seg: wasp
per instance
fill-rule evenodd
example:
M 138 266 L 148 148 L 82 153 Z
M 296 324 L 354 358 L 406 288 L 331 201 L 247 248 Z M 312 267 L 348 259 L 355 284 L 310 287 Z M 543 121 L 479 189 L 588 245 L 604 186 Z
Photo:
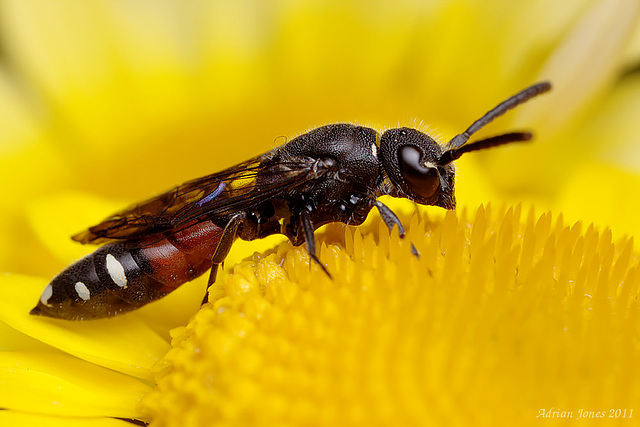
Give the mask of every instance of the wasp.
M 288 237 L 294 245 L 306 244 L 310 258 L 329 274 L 317 258 L 314 230 L 332 221 L 359 226 L 375 206 L 390 231 L 396 225 L 402 238 L 404 227 L 393 211 L 377 199 L 383 195 L 409 199 L 415 203 L 451 209 L 455 207 L 453 162 L 465 153 L 514 142 L 531 140 L 530 132 L 512 132 L 468 142 L 472 135 L 497 117 L 522 103 L 551 89 L 550 82 L 540 82 L 529 87 L 503 101 L 443 146 L 428 135 L 415 129 L 405 127 L 387 130 L 381 134 L 371 128 L 343 123 L 326 125 L 299 136 L 284 145 L 225 170 L 184 183 L 171 190 L 112 215 L 100 223 L 72 237 L 75 241 L 85 244 L 103 244 L 97 250 L 66 268 L 47 285 L 31 314 L 71 320 L 85 320 L 114 316 L 131 311 L 159 299 L 210 269 L 209 286 L 215 281 L 217 268 L 224 261 L 236 237 L 248 241 L 279 233 Z

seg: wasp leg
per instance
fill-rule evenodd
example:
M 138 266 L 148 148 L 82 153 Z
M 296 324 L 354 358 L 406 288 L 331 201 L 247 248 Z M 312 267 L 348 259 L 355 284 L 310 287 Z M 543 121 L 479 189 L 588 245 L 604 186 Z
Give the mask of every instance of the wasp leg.
M 310 217 L 310 213 L 308 209 L 303 209 L 300 214 L 300 223 L 302 227 L 305 239 L 307 246 L 307 250 L 310 256 L 310 258 L 316 262 L 330 279 L 333 277 L 331 275 L 326 268 L 317 257 L 316 252 L 316 244 L 314 235 L 313 226 Z
M 400 239 L 405 237 L 405 231 L 403 226 L 400 220 L 397 216 L 389 207 L 385 205 L 380 201 L 376 200 L 375 205 L 378 209 L 381 217 L 384 222 L 387 226 L 390 232 L 392 230 L 394 225 L 397 225 Z M 414 256 L 419 257 L 419 252 L 411 242 L 411 251 Z
M 405 234 L 404 228 L 400 220 L 396 215 L 390 208 L 379 201 L 375 200 L 375 205 L 378 209 L 381 217 L 386 225 L 390 231 L 392 230 L 394 225 L 397 225 L 400 238 L 404 238 Z
M 218 267 L 224 260 L 228 254 L 234 241 L 236 239 L 239 227 L 246 217 L 245 213 L 243 212 L 235 215 L 231 218 L 225 227 L 220 240 L 212 258 L 212 266 L 211 268 L 207 286 L 202 304 L 206 303 L 208 300 L 208 290 L 215 281 L 216 279 Z

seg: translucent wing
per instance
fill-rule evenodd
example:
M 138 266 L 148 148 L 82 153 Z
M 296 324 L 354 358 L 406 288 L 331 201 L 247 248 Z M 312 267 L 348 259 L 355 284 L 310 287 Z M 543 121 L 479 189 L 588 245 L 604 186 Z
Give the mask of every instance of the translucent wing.
M 77 242 L 100 244 L 120 240 L 130 239 L 189 226 L 200 221 L 226 217 L 244 209 L 248 209 L 270 199 L 292 192 L 306 183 L 312 171 L 313 159 L 297 157 L 275 160 L 271 154 L 267 153 L 217 173 L 187 182 L 153 198 L 127 208 L 110 216 L 97 225 L 72 237 Z

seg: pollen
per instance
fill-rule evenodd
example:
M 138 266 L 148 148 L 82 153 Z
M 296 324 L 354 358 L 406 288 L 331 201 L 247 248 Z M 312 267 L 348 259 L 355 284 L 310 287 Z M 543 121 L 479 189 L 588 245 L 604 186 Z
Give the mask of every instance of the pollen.
M 640 396 L 639 260 L 630 238 L 613 242 L 612 233 L 579 223 L 565 224 L 561 215 L 522 213 L 521 206 L 501 209 L 481 206 L 474 214 L 451 211 L 438 220 L 419 212 L 403 219 L 408 233 L 401 240 L 395 229 L 390 233 L 379 218 L 360 228 L 333 226 L 320 236 L 320 259 L 332 275 L 331 279 L 311 262 L 304 248 L 285 243 L 266 254 L 257 255 L 222 273 L 210 291 L 209 300 L 187 326 L 172 331 L 173 348 L 157 367 L 156 388 L 142 401 L 155 426 L 274 426 L 540 425 L 543 416 L 560 412 L 578 417 L 580 411 L 607 411 L 605 416 L 635 417 Z M 420 254 L 412 255 L 411 242 Z

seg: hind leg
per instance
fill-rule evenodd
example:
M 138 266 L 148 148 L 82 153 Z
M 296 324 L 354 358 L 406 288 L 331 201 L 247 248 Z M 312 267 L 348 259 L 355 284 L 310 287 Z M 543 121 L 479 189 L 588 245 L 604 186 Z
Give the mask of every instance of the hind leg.
M 238 213 L 232 217 L 225 227 L 224 231 L 212 258 L 212 265 L 205 294 L 203 300 L 202 304 L 208 302 L 208 291 L 211 286 L 216 280 L 217 272 L 219 266 L 224 260 L 228 254 L 238 234 L 239 227 L 247 216 L 243 213 Z

